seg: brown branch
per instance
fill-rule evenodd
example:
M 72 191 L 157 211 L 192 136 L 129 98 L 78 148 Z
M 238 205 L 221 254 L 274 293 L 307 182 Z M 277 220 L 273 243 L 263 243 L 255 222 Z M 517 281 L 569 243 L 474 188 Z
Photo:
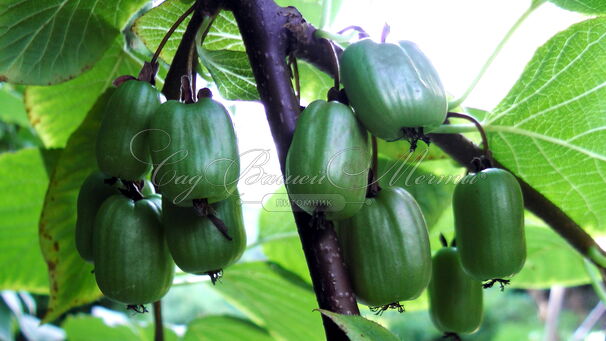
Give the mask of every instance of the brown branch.
M 281 8 L 271 0 L 234 0 L 228 2 L 238 24 L 255 77 L 261 100 L 263 104 L 278 153 L 281 168 L 284 175 L 286 157 L 292 138 L 300 108 L 290 80 L 286 58 L 291 50 L 291 35 L 288 27 L 297 27 L 292 25 L 304 22 L 300 14 L 293 8 Z M 334 228 L 330 224 L 312 223 L 311 216 L 294 207 L 294 215 L 303 249 L 308 265 L 314 289 L 320 308 L 343 314 L 359 314 L 352 288 L 344 263 Z M 347 337 L 335 323 L 323 316 L 327 340 L 343 340 Z M 323 51 L 329 48 L 324 44 Z M 317 56 L 326 55 L 322 53 Z
M 213 1 L 203 1 L 197 0 L 193 14 L 187 26 L 169 69 L 162 92 L 168 100 L 178 100 L 180 96 L 181 77 L 188 74 L 189 69 L 188 58 L 191 52 L 191 49 L 195 49 L 195 37 L 203 22 L 204 16 L 214 15 L 218 12 L 220 4 Z

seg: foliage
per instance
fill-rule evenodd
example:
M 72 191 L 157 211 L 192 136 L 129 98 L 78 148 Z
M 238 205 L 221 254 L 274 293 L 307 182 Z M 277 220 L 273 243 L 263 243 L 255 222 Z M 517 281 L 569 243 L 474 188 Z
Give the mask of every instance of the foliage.
M 81 182 L 95 168 L 95 141 L 104 105 L 113 90 L 111 83 L 118 75 L 135 75 L 159 44 L 166 31 L 190 5 L 192 1 L 168 0 L 153 9 L 150 1 L 0 0 L 0 82 L 0 142 L 0 291 L 0 339 L 14 340 L 15 331 L 29 338 L 107 340 L 116 339 L 151 340 L 154 333 L 150 315 L 134 316 L 115 311 L 125 308 L 103 300 L 91 274 L 92 266 L 80 259 L 75 248 L 76 199 Z M 606 18 L 594 17 L 574 25 L 555 35 L 537 50 L 514 86 L 494 110 L 471 110 L 483 123 L 495 158 L 563 210 L 596 239 L 606 233 L 606 191 L 600 190 L 606 179 L 606 114 L 606 40 Z M 209 303 L 198 316 L 174 321 L 188 326 L 179 337 L 167 323 L 166 338 L 192 340 L 320 340 L 324 337 L 320 314 L 330 318 L 354 339 L 396 339 L 429 340 L 439 336 L 428 320 L 426 294 L 414 301 L 403 302 L 408 313 L 387 312 L 377 317 L 361 306 L 364 318 L 337 315 L 327 311 L 311 312 L 317 307 L 305 259 L 289 205 L 278 205 L 286 196 L 283 188 L 266 197 L 259 216 L 245 213 L 248 236 L 258 235 L 240 263 L 228 268 L 215 286 L 202 282 Z M 589 283 L 582 258 L 567 242 L 535 218 L 527 215 L 525 232 L 528 252 L 526 264 L 505 292 L 487 291 L 487 315 L 479 333 L 469 339 L 518 339 L 543 333 L 534 306 L 518 289 L 544 289 L 555 285 L 574 286 Z M 464 170 L 454 165 L 438 147 L 421 143 L 415 153 L 408 153 L 409 142 L 379 142 L 381 186 L 388 186 L 395 167 L 404 171 L 394 183 L 407 189 L 418 202 L 427 221 L 433 251 L 439 247 L 437 234 L 453 235 L 451 201 L 453 183 L 438 186 L 427 182 L 429 178 L 462 176 Z M 225 100 L 258 101 L 259 94 L 234 15 L 224 11 L 217 16 L 203 44 L 197 46 L 200 74 Z M 279 0 L 279 6 L 295 5 L 312 24 L 331 28 L 343 1 Z M 333 79 L 306 62 L 298 61 L 302 105 L 324 97 Z M 549 0 L 563 9 L 594 15 L 606 14 L 603 0 Z M 171 63 L 186 26 L 183 22 L 160 54 L 163 64 Z M 177 274 L 175 282 L 201 282 L 206 278 Z M 578 323 L 574 315 L 563 315 L 563 331 Z M 40 320 L 62 326 L 37 325 Z M 183 309 L 174 304 L 167 312 Z M 516 305 L 515 311 L 501 308 Z M 200 295 L 192 289 L 187 295 Z

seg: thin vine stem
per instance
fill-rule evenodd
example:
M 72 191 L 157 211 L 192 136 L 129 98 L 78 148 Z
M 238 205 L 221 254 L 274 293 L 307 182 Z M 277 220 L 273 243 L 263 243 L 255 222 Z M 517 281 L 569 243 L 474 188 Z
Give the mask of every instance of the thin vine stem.
M 326 43 L 327 44 L 328 44 L 331 57 L 331 60 L 334 73 L 334 87 L 337 91 L 338 90 L 340 86 L 340 74 L 339 76 L 340 70 L 339 60 L 338 58 L 335 47 L 331 40 L 327 39 L 324 39 Z
M 428 133 L 435 134 L 452 134 L 465 133 L 474 132 L 478 130 L 474 124 L 443 124 L 439 126 L 428 131 Z
M 169 29 L 163 38 L 155 52 L 150 62 L 152 64 L 156 63 L 162 50 L 166 43 L 175 31 L 180 25 L 195 9 L 198 3 L 197 1 L 181 15 Z
M 289 59 L 292 71 L 292 75 L 293 77 L 295 90 L 297 99 L 300 104 L 301 98 L 301 91 L 300 78 L 297 58 L 293 55 L 295 54 L 289 54 Z
M 521 25 L 530 15 L 535 10 L 544 2 L 542 1 L 534 1 L 531 5 L 515 22 L 495 48 L 493 52 L 486 61 L 475 78 L 470 84 L 465 92 L 457 99 L 450 102 L 448 106 L 449 110 L 456 108 L 463 103 L 474 89 L 491 65 L 511 37 Z
M 366 194 L 366 198 L 371 198 L 376 197 L 381 189 L 378 182 L 378 147 L 377 138 L 373 135 L 372 137 L 371 135 L 372 155 L 371 167 L 369 173 L 368 186 Z
M 153 303 L 154 326 L 154 341 L 164 341 L 164 332 L 162 314 L 161 306 L 161 302 L 160 300 Z
M 376 136 L 373 135 L 371 138 L 372 150 L 372 162 L 373 182 L 375 182 L 378 177 L 377 175 L 378 171 L 378 145 Z
M 359 36 L 360 40 L 361 39 L 369 37 L 369 35 L 362 27 L 355 25 L 351 25 L 353 26 L 348 26 L 338 32 L 339 35 L 351 30 L 358 32 Z
M 196 82 L 197 74 L 194 70 L 197 63 L 197 46 L 201 47 L 217 15 L 208 15 L 210 16 L 205 16 L 198 32 L 196 35 L 194 44 L 192 44 L 188 54 L 187 61 L 187 69 L 186 73 L 190 78 L 192 95 L 196 93 Z M 194 97 L 194 101 L 196 100 Z
M 385 43 L 390 33 L 390 25 L 387 23 L 385 23 L 383 28 L 382 30 L 381 39 L 381 43 Z
M 591 283 L 594 290 L 599 299 L 606 305 L 606 287 L 604 286 L 604 282 L 599 270 L 592 262 L 586 259 L 585 258 L 584 263 L 586 271 L 590 278 Z
M 467 114 L 460 113 L 448 112 L 447 118 L 459 118 L 467 120 L 473 123 L 480 134 L 482 139 L 483 152 L 486 157 L 490 162 L 492 159 L 489 147 L 488 140 L 486 133 L 480 122 L 472 116 Z

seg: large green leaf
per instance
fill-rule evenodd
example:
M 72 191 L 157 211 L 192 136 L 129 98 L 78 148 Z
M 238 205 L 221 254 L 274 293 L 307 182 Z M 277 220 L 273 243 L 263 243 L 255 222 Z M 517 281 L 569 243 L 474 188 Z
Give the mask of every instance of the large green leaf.
M 229 316 L 208 316 L 191 321 L 187 328 L 187 331 L 183 339 L 185 341 L 216 341 L 214 340 L 229 341 L 252 340 L 259 341 L 269 341 L 273 340 L 267 332 L 267 331 L 255 325 L 249 321 L 240 318 Z
M 351 341 L 396 341 L 399 339 L 388 330 L 377 323 L 366 319 L 360 316 L 344 315 L 335 313 L 325 310 L 319 310 L 322 314 L 328 317 L 340 327 L 344 331 Z
M 579 224 L 589 230 L 606 230 L 606 192 L 603 188 L 606 180 L 606 82 L 606 18 L 595 18 L 575 25 L 556 35 L 537 51 L 518 81 L 497 108 L 484 119 L 494 157 L 561 208 Z
M 199 48 L 198 52 L 203 65 L 208 69 L 221 94 L 225 99 L 234 100 L 258 100 L 259 96 L 254 77 L 246 52 L 226 50 L 211 50 L 204 48 Z
M 133 30 L 141 39 L 150 51 L 155 51 L 168 30 L 173 24 L 173 23 L 192 5 L 178 0 L 168 0 L 163 2 L 160 6 L 154 8 L 141 17 L 136 20 L 133 26 Z M 218 15 L 209 31 L 204 44 L 205 48 L 212 50 L 220 50 L 245 51 L 237 25 L 231 12 L 223 11 Z M 181 38 L 187 25 L 187 19 L 177 27 L 173 34 L 164 47 L 159 57 L 170 64 L 177 50 Z
M 290 273 L 270 263 L 254 262 L 237 264 L 227 269 L 223 278 L 215 287 L 228 301 L 239 309 L 256 324 L 268 330 L 273 339 L 280 340 L 300 340 L 311 341 L 324 339 L 322 323 L 319 315 L 312 312 L 317 306 L 315 296 L 309 285 Z
M 123 340 L 136 341 L 150 341 L 154 340 L 153 333 L 153 325 L 149 324 L 144 328 L 138 325 L 130 324 L 106 325 L 102 319 L 88 315 L 76 315 L 74 316 L 69 316 L 62 325 L 67 335 L 67 340 L 92 341 Z M 164 340 L 169 341 L 174 341 L 178 340 L 177 335 L 171 330 L 165 328 L 164 335 Z
M 222 11 L 215 20 L 204 41 L 204 47 L 211 50 L 221 50 L 242 51 L 246 51 L 235 19 L 232 12 Z
M 142 64 L 140 60 L 124 49 L 124 40 L 120 37 L 93 68 L 77 78 L 61 84 L 50 86 L 31 86 L 26 88 L 25 99 L 31 122 L 47 147 L 60 147 L 64 146 L 72 132 L 78 127 L 97 99 L 108 87 L 112 86 L 112 81 L 118 76 L 127 74 L 136 75 Z
M 43 155 L 38 149 L 25 149 L 18 152 L 0 154 L 0 269 L 0 289 L 25 290 L 36 293 L 48 293 L 48 281 L 44 261 L 36 242 L 38 238 L 38 219 L 42 210 L 44 194 L 48 184 L 48 178 Z
M 132 28 L 136 35 L 140 38 L 150 51 L 155 51 L 166 33 L 175 22 L 191 5 L 181 1 L 175 0 L 167 0 L 158 6 L 152 9 L 136 20 Z M 160 55 L 161 59 L 170 64 L 175 54 L 184 32 L 187 25 L 188 20 L 184 20 L 175 30 L 172 35 L 163 48 Z
M 546 227 L 526 226 L 527 256 L 526 262 L 522 271 L 514 277 L 511 283 L 513 287 L 541 289 L 549 288 L 553 285 L 562 285 L 571 286 L 589 283 L 589 278 L 585 270 L 584 261 L 580 254 L 575 250 L 563 239 L 552 230 Z
M 310 64 L 300 60 L 298 62 L 298 67 L 301 91 L 301 104 L 306 105 L 318 99 L 325 99 L 328 91 L 334 84 L 334 80 L 326 74 Z
M 263 202 L 263 207 L 260 214 L 259 227 L 259 241 L 262 245 L 263 251 L 267 258 L 294 273 L 311 284 L 309 272 L 298 234 L 291 208 L 285 188 L 283 186 Z
M 68 80 L 91 68 L 100 58 L 126 24 L 131 16 L 148 0 L 113 1 L 109 0 L 84 1 L 78 0 L 0 0 L 0 81 L 8 81 L 13 83 L 47 85 Z
M 80 185 L 89 173 L 96 169 L 95 146 L 96 135 L 99 127 L 105 102 L 114 90 L 110 88 L 98 100 L 82 124 L 69 139 L 66 147 L 59 160 L 51 179 L 40 220 L 40 244 L 43 254 L 48 266 L 51 292 L 49 306 L 43 321 L 51 321 L 70 308 L 79 305 L 92 301 L 101 296 L 92 274 L 93 266 L 80 258 L 75 247 L 75 239 L 76 203 Z
M 0 84 L 0 120 L 9 123 L 14 123 L 20 126 L 25 127 L 29 126 L 29 123 L 23 101 L 23 97 L 21 93 L 15 91 L 5 84 Z
M 587 14 L 606 14 L 606 2 L 602 0 L 547 0 L 557 5 L 568 10 L 579 12 Z

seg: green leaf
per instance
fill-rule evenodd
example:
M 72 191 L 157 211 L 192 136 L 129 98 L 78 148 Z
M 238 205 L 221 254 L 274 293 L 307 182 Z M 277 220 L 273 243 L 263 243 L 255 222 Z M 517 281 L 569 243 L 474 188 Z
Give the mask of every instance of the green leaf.
M 66 147 L 59 160 L 52 177 L 46 196 L 40 222 L 40 242 L 44 257 L 48 265 L 51 288 L 49 306 L 44 318 L 45 322 L 51 321 L 70 308 L 79 305 L 92 301 L 100 297 L 100 292 L 96 285 L 92 272 L 93 266 L 80 258 L 75 247 L 75 241 L 76 203 L 80 185 L 91 172 L 96 169 L 95 147 L 96 137 L 100 123 L 104 106 L 114 89 L 109 89 L 98 100 L 83 123 L 69 139 Z
M 484 124 L 489 136 L 490 144 L 495 158 L 527 182 L 559 207 L 588 231 L 606 231 L 606 191 L 602 190 L 606 177 L 606 121 L 606 18 L 595 18 L 574 25 L 555 36 L 537 51 L 520 78 L 502 102 L 486 118 Z
M 135 21 L 132 29 L 150 51 L 155 51 L 166 33 L 169 29 L 176 21 L 191 5 L 178 0 L 167 0 L 149 11 Z M 170 64 L 176 52 L 187 25 L 188 20 L 184 20 L 175 30 L 161 51 L 160 58 Z
M 0 289 L 21 290 L 42 294 L 48 293 L 48 281 L 45 264 L 38 243 L 38 220 L 42 209 L 44 194 L 48 185 L 48 177 L 45 167 L 43 156 L 39 149 L 23 149 L 18 152 L 0 154 L 0 251 Z
M 232 100 L 258 100 L 259 96 L 254 77 L 246 52 L 225 50 L 209 50 L 201 47 L 198 52 L 203 64 L 209 71 L 221 94 L 225 99 Z
M 144 15 L 136 20 L 134 25 L 133 30 L 141 39 L 150 51 L 155 51 L 166 33 L 180 15 L 184 13 L 192 4 L 176 0 L 167 0 Z M 211 50 L 220 50 L 245 51 L 244 45 L 241 38 L 237 24 L 231 12 L 225 11 L 221 11 L 213 23 L 207 35 L 204 43 L 204 47 Z M 181 38 L 185 31 L 187 21 L 179 25 L 161 52 L 160 58 L 169 64 L 172 60 L 176 52 Z
M 245 48 L 235 19 L 232 13 L 233 12 L 221 11 L 213 23 L 211 28 L 208 33 L 203 44 L 206 49 L 213 50 L 227 50 L 244 52 Z
M 202 47 L 198 46 L 198 54 L 204 67 L 209 71 L 221 94 L 225 99 L 234 100 L 258 100 L 259 98 L 254 78 L 236 22 L 231 12 L 222 11 L 214 21 Z M 136 21 L 133 29 L 149 49 L 153 51 L 157 48 L 164 35 L 173 23 L 191 5 L 174 0 L 169 0 L 158 6 Z M 163 60 L 170 63 L 178 47 L 178 42 L 185 30 L 185 25 L 181 24 L 175 31 L 172 37 L 163 49 L 160 56 Z
M 344 331 L 351 341 L 398 341 L 397 337 L 384 327 L 373 321 L 368 320 L 360 316 L 345 315 L 334 313 L 326 310 L 318 309 L 322 314 L 328 317 L 340 327 Z
M 276 263 L 294 273 L 307 282 L 311 284 L 311 279 L 297 230 L 289 200 L 286 193 L 286 189 L 282 186 L 264 202 L 259 221 L 259 243 L 262 243 L 263 252 L 269 260 Z
M 584 261 L 580 254 L 575 250 L 563 239 L 552 230 L 546 227 L 530 226 L 526 226 L 527 258 L 523 270 L 514 277 L 511 282 L 512 287 L 539 289 L 544 289 L 549 288 L 553 285 L 575 286 L 588 283 L 589 279 L 584 266 Z
M 71 315 L 65 321 L 62 326 L 66 332 L 68 340 L 96 341 L 117 340 L 150 341 L 154 340 L 153 335 L 153 325 L 149 324 L 144 328 L 134 324 L 112 325 L 106 325 L 102 319 L 83 314 L 81 315 Z M 165 328 L 164 335 L 166 341 L 175 341 L 179 339 L 172 330 Z
M 306 105 L 318 99 L 325 99 L 328 91 L 334 84 L 334 80 L 326 74 L 316 68 L 312 65 L 301 60 L 297 61 L 300 80 L 301 92 L 301 99 L 302 105 Z
M 455 182 L 462 177 L 462 174 L 455 174 L 448 172 L 435 173 L 435 171 L 440 171 L 442 168 L 436 167 L 430 172 L 426 170 L 417 163 L 410 163 L 399 161 L 389 160 L 381 157 L 378 164 L 379 180 L 379 184 L 383 187 L 388 187 L 397 186 L 406 189 L 415 199 L 418 203 L 422 211 L 428 226 L 430 230 L 437 222 L 445 210 L 450 207 Z M 410 159 L 407 161 L 414 161 Z
M 185 341 L 212 341 L 216 340 L 227 341 L 253 340 L 258 341 L 269 341 L 273 340 L 267 332 L 267 331 L 255 325 L 249 321 L 240 318 L 229 316 L 208 316 L 191 321 L 187 328 L 187 331 L 183 339 Z
M 602 0 L 547 0 L 553 3 L 562 8 L 572 11 L 588 14 L 606 14 L 606 3 Z
M 268 330 L 273 339 L 282 340 L 323 340 L 324 336 L 321 319 L 311 311 L 317 307 L 315 296 L 309 285 L 290 273 L 270 263 L 254 262 L 250 263 L 240 263 L 226 269 L 224 276 L 215 287 L 226 300 L 244 313 L 256 324 Z
M 28 127 L 29 123 L 23 101 L 23 96 L 19 92 L 15 91 L 5 84 L 0 84 L 0 120 L 9 123 L 15 123 L 22 127 Z
M 94 68 L 75 79 L 61 84 L 50 86 L 31 86 L 26 88 L 25 100 L 30 119 L 32 124 L 47 147 L 63 147 L 71 133 L 78 127 L 97 99 L 108 87 L 112 86 L 112 81 L 119 76 L 127 74 L 136 75 L 143 62 L 124 49 L 124 40 L 120 37 L 105 54 L 101 60 L 96 64 Z
M 279 0 L 275 2 L 282 7 L 291 6 L 296 7 L 303 16 L 306 21 L 317 27 L 320 25 L 322 14 L 322 7 L 324 0 Z M 330 12 L 330 16 L 328 19 L 328 24 L 332 23 L 338 14 L 341 7 L 343 1 L 339 0 L 332 0 L 332 4 Z
M 443 152 L 440 148 L 433 144 L 428 145 L 422 141 L 418 141 L 415 151 L 411 155 L 410 148 L 411 144 L 406 140 L 400 140 L 388 142 L 382 139 L 377 139 L 379 154 L 388 158 L 396 160 L 414 159 L 420 162 L 449 159 L 449 156 Z
M 263 205 L 264 206 L 259 219 L 259 241 L 263 246 L 263 252 L 267 258 L 294 273 L 301 278 L 311 284 L 311 279 L 299 237 L 295 220 L 290 209 L 290 204 L 286 207 L 283 206 L 278 210 L 271 208 L 276 206 L 276 201 L 288 198 L 286 192 L 282 186 L 282 189 L 273 194 Z
M 66 81 L 91 68 L 101 57 L 127 23 L 129 19 L 148 0 L 114 1 L 106 0 L 90 1 L 68 0 L 0 0 L 0 81 L 8 81 L 13 83 L 47 85 Z

